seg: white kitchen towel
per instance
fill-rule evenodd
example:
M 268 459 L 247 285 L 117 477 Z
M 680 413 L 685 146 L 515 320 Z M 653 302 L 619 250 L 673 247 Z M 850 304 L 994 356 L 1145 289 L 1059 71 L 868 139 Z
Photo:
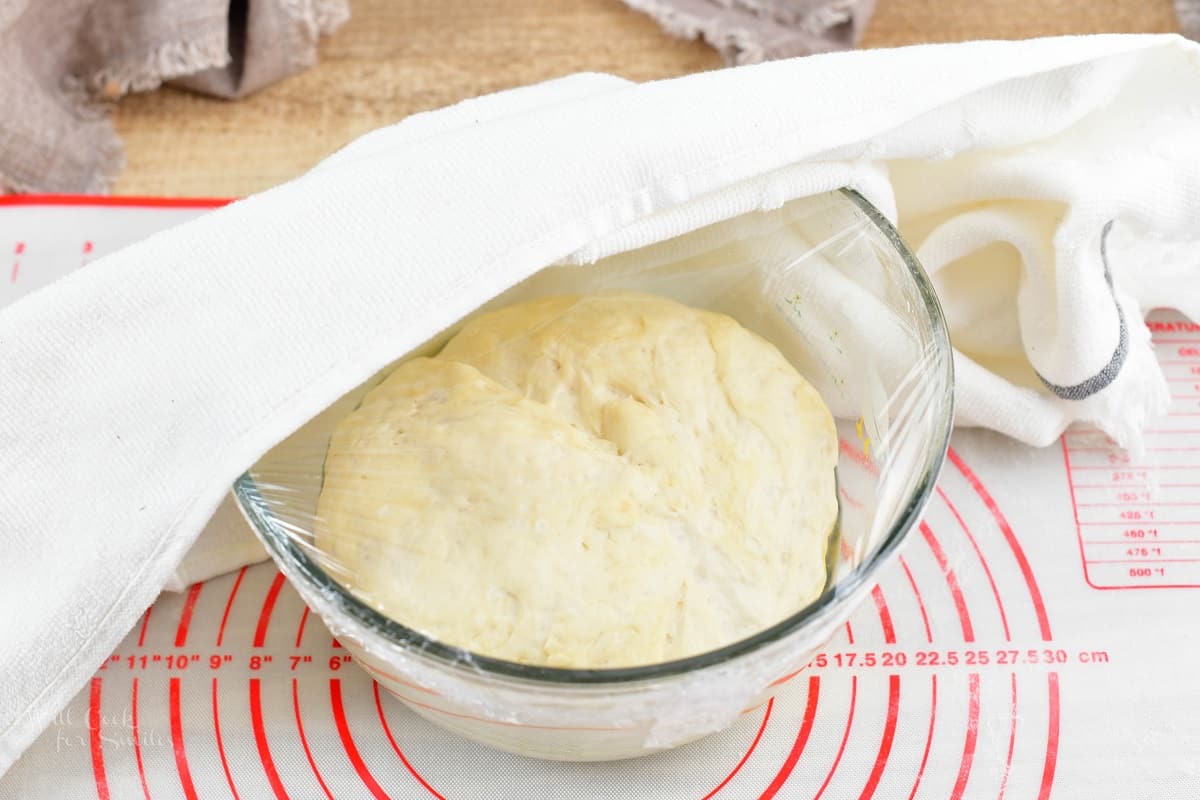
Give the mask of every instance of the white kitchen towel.
M 960 417 L 1044 445 L 1074 419 L 1090 419 L 1124 440 L 1168 398 L 1139 313 L 1149 303 L 1167 302 L 1196 317 L 1200 199 L 1200 48 L 1178 37 L 1109 36 L 858 52 L 771 63 L 640 85 L 607 76 L 585 75 L 471 101 L 370 134 L 308 174 L 107 257 L 0 312 L 0 770 L 4 770 L 84 682 L 159 592 L 241 471 L 288 433 L 389 361 L 539 268 L 555 262 L 586 262 L 797 197 L 850 184 L 897 218 L 935 275 L 957 341 Z M 1168 261 L 1146 260 L 1147 247 Z
M 268 555 L 238 508 L 232 494 L 228 492 L 187 553 L 166 580 L 163 590 L 181 592 L 193 584 L 203 581 L 248 564 L 266 560 Z

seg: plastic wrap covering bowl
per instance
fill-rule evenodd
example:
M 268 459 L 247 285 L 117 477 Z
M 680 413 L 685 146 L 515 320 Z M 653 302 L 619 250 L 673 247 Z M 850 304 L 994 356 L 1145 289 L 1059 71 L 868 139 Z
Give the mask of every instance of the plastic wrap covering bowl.
M 353 587 L 353 577 L 317 546 L 315 517 L 331 430 L 387 371 L 348 395 L 272 451 L 236 482 L 235 493 L 245 514 L 283 572 L 338 639 L 381 686 L 422 717 L 479 742 L 524 755 L 550 759 L 603 760 L 639 756 L 685 743 L 723 729 L 788 685 L 859 604 L 920 517 L 943 461 L 952 424 L 952 354 L 940 309 L 927 277 L 890 224 L 858 194 L 843 190 L 791 202 L 782 207 L 717 223 L 677 238 L 584 265 L 552 265 L 493 301 L 487 309 L 548 295 L 624 289 L 655 294 L 727 314 L 774 344 L 816 388 L 834 414 L 841 440 L 837 478 L 841 522 L 828 547 L 828 582 L 819 599 L 766 629 L 712 651 L 665 663 L 617 669 L 565 669 L 502 661 L 450 646 L 383 614 Z M 450 330 L 409 356 L 434 353 L 455 331 Z

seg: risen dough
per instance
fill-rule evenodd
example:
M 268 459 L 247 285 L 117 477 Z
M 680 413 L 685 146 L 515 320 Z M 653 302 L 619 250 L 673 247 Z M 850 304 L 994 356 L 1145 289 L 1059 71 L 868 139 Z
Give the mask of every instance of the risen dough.
M 837 514 L 834 472 L 838 444 L 831 415 L 815 391 L 771 345 L 727 317 L 646 295 L 623 292 L 541 299 L 480 316 L 470 323 L 435 357 L 413 359 L 396 368 L 334 431 L 318 511 L 318 545 L 337 566 L 344 582 L 385 614 L 434 638 L 481 654 L 532 664 L 584 668 L 642 665 L 697 654 L 738 640 L 778 622 L 815 599 L 824 586 L 826 549 Z

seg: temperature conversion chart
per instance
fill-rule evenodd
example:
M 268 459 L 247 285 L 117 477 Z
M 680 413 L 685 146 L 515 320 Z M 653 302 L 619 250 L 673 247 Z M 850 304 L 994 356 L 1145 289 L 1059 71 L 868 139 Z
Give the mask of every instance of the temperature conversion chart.
M 80 693 L 0 781 L 0 798 L 126 800 L 291 798 L 702 800 L 918 800 L 1090 798 L 1200 798 L 1200 625 L 1200 328 L 1177 314 L 1160 310 L 1149 320 L 1175 401 L 1168 416 L 1151 422 L 1144 453 L 1128 456 L 1092 429 L 1071 430 L 1057 446 L 1033 450 L 986 431 L 956 431 L 942 478 L 923 521 L 862 607 L 808 666 L 779 685 L 777 695 L 722 733 L 667 753 L 625 762 L 587 764 L 543 762 L 500 753 L 455 737 L 405 709 L 359 669 L 269 561 L 162 595 Z M 205 212 L 213 203 L 173 200 L 34 198 L 0 204 L 0 305 L 127 243 Z
M 1145 453 L 1137 459 L 1118 449 L 1100 432 L 1072 429 L 1061 441 L 1069 479 L 1082 558 L 1088 583 L 1098 589 L 1161 587 L 1200 587 L 1200 457 L 1200 325 L 1177 315 L 1160 314 L 1149 321 L 1157 354 L 1172 390 L 1173 401 L 1170 413 L 1147 428 Z

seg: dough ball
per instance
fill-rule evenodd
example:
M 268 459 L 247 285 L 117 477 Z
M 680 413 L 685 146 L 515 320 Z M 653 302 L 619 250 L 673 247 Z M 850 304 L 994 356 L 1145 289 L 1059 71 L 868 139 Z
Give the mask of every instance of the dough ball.
M 412 359 L 398 367 L 337 428 L 331 441 L 318 513 L 317 542 L 351 589 L 387 615 L 440 641 L 493 657 L 540 665 L 591 668 L 644 665 L 694 655 L 737 641 L 780 621 L 814 600 L 826 584 L 826 551 L 837 517 L 835 477 L 837 439 L 832 417 L 819 396 L 773 346 L 727 317 L 642 293 L 614 293 L 546 298 L 483 314 L 467 324 L 436 357 Z

